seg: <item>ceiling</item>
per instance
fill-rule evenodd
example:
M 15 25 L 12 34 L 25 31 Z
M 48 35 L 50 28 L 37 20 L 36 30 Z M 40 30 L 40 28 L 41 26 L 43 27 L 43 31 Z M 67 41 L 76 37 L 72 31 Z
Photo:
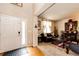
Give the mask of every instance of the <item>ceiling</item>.
M 70 14 L 75 12 L 79 11 L 79 3 L 55 3 L 55 4 L 41 15 L 43 17 L 50 20 L 59 20 L 69 16 Z

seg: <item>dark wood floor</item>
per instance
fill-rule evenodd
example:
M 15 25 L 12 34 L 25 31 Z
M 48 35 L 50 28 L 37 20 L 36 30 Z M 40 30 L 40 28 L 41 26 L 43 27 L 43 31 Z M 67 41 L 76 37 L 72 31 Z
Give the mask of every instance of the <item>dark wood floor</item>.
M 21 48 L 19 49 L 14 50 L 12 51 L 6 52 L 2 55 L 5 56 L 17 56 L 26 55 L 28 53 L 26 48 Z
M 22 48 L 15 50 L 4 53 L 0 53 L 0 56 L 46 56 L 44 54 L 39 48 L 35 47 L 29 47 L 25 48 Z

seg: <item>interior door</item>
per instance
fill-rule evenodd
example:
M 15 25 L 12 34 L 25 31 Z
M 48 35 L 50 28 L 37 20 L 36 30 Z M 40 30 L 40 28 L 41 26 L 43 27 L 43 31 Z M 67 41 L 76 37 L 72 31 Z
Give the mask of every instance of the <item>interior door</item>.
M 22 25 L 21 27 L 21 22 L 20 18 L 10 16 L 4 15 L 2 15 L 1 18 L 1 50 L 5 51 L 4 52 L 16 49 L 21 47 L 21 37 L 22 39 L 21 31 L 22 27 L 21 29 Z

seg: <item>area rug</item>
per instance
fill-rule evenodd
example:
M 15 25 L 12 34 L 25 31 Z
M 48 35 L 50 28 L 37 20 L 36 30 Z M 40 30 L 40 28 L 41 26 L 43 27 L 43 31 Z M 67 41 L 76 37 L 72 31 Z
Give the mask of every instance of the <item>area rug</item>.
M 68 55 L 67 53 L 66 55 L 66 49 L 61 48 L 53 44 L 49 43 L 42 43 L 38 45 L 38 48 L 47 56 L 77 56 L 79 55 L 75 53 L 70 50 Z

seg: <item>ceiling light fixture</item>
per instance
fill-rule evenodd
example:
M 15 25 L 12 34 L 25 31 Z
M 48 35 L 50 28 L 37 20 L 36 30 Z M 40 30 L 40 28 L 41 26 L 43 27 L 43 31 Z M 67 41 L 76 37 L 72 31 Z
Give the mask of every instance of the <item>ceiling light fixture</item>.
M 23 3 L 11 3 L 11 4 L 21 7 L 23 7 Z

